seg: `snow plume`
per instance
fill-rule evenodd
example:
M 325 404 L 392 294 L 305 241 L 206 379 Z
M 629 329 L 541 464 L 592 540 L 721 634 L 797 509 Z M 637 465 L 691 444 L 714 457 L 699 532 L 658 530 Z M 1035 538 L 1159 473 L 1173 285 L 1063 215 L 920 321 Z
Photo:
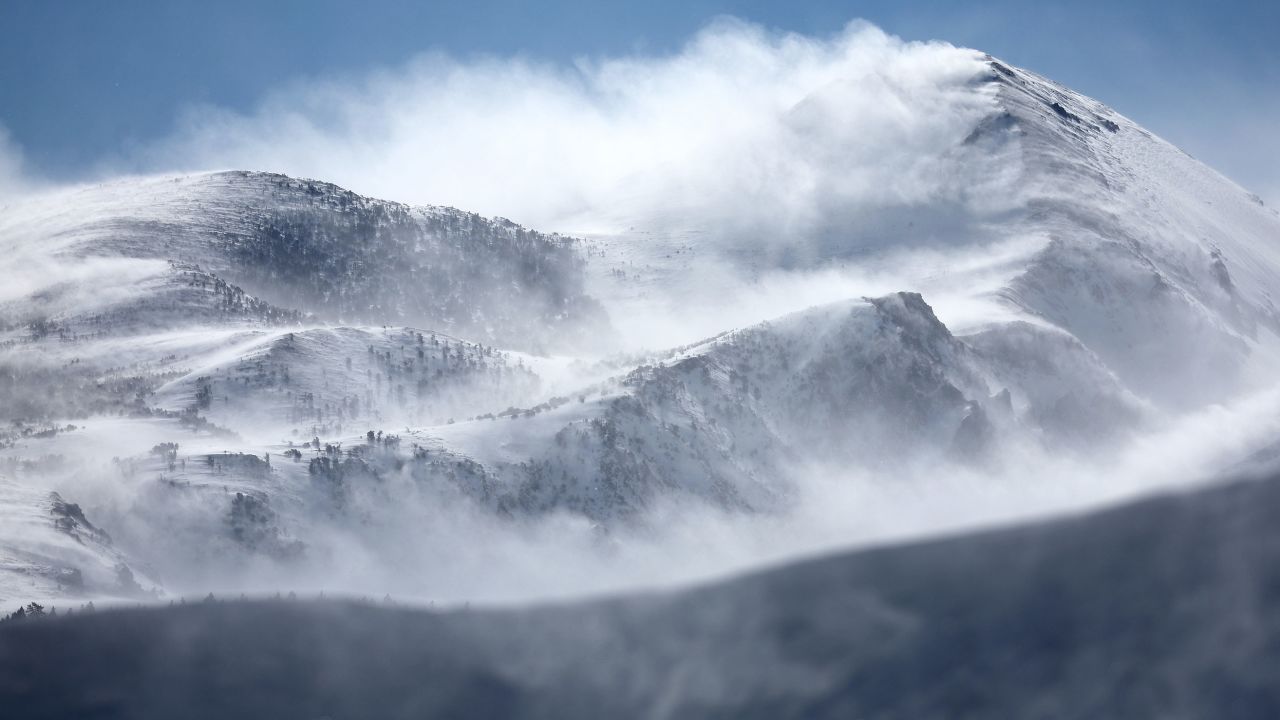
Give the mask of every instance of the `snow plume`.
M 908 43 L 859 21 L 829 39 L 777 33 L 727 18 L 711 24 L 674 55 L 582 59 L 571 67 L 542 64 L 519 58 L 458 59 L 428 54 L 401 68 L 356 79 L 308 81 L 272 95 L 247 116 L 211 107 L 190 110 L 174 136 L 150 150 L 140 163 L 151 169 L 254 168 L 325 179 L 368 195 L 416 203 L 447 204 L 486 214 L 501 214 L 533 227 L 571 232 L 616 231 L 638 224 L 655 231 L 663 224 L 796 233 L 827 223 L 829 209 L 964 201 L 964 191 L 942 164 L 945 151 L 956 146 L 991 107 L 991 97 L 967 85 L 981 70 L 981 54 L 942 43 Z
M 31 188 L 31 181 L 24 173 L 22 152 L 20 147 L 13 141 L 8 130 L 0 124 L 0 206 L 4 205 L 4 198 L 25 193 Z

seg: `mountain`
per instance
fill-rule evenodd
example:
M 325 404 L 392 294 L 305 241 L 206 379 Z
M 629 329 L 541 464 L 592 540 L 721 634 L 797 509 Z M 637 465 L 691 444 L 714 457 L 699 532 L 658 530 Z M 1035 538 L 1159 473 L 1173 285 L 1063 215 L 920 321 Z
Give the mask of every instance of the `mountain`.
M 530 404 L 539 398 L 539 376 L 520 359 L 494 348 L 443 335 L 404 328 L 316 327 L 294 330 L 261 331 L 243 339 L 224 362 L 210 364 L 158 388 L 155 406 L 176 411 L 195 407 L 206 418 L 225 427 L 253 426 L 256 418 L 265 432 L 283 425 L 310 426 L 314 433 L 342 436 L 344 423 L 364 422 L 433 425 L 483 409 L 500 410 L 511 403 Z
M 1218 469 L 1270 441 L 1279 346 L 1280 217 L 1256 198 L 1099 102 L 978 52 L 950 49 L 958 64 L 942 76 L 919 71 L 936 93 L 897 89 L 900 103 L 939 122 L 898 128 L 911 176 L 867 186 L 855 85 L 840 81 L 811 88 L 780 115 L 781 129 L 817 179 L 804 211 L 769 219 L 740 202 L 728 217 L 696 204 L 637 219 L 636 229 L 571 238 L 457 210 L 370 199 L 320 181 L 243 171 L 121 179 L 27 196 L 0 208 L 0 487 L 22 521 L 0 526 L 0 601 L 163 595 L 292 587 L 392 588 L 419 597 L 469 598 L 511 572 L 530 585 L 524 596 L 625 584 L 629 561 L 659 580 L 697 575 L 665 542 L 749 532 L 756 547 L 781 554 L 898 534 L 877 508 L 952 483 L 956 497 L 931 521 L 947 528 L 1109 499 Z M 1211 421 L 1231 431 L 1196 432 Z
M 799 485 L 794 472 L 817 463 L 897 471 L 951 460 L 981 463 L 1013 443 L 1046 444 L 1060 451 L 1101 444 L 1135 426 L 1144 410 L 1092 354 L 1068 337 L 1024 323 L 1001 325 L 969 338 L 955 338 L 918 294 L 902 294 L 817 307 L 688 347 L 639 367 L 590 398 L 536 410 L 504 428 L 477 429 L 474 422 L 431 430 L 432 437 L 492 470 L 491 487 L 510 488 L 498 504 L 525 513 L 569 508 L 600 521 L 638 514 L 656 497 L 691 495 L 718 506 L 757 511 L 781 509 Z M 507 444 L 546 450 L 512 463 L 500 449 Z
M 1269 718 L 1280 712 L 1280 536 L 1270 512 L 1280 501 L 1280 478 L 1229 482 L 1058 521 L 816 559 L 679 592 L 521 609 L 426 611 L 348 602 L 294 600 L 208 601 L 175 607 L 88 612 L 0 623 L 0 701 L 24 717 L 108 716 L 273 717 L 778 717 L 830 718 L 1187 717 Z
M 1277 215 L 1259 200 L 1161 140 L 1098 104 L 1031 74 L 991 60 L 991 78 L 1004 113 L 997 124 L 1016 132 L 1026 168 L 1035 168 L 1034 190 L 1026 200 L 1027 223 L 1050 239 L 1048 244 L 1003 293 L 1012 303 L 1072 333 L 1101 356 L 1132 389 L 1160 403 L 1181 407 L 1207 402 L 1239 389 L 1239 369 L 1248 362 L 1262 333 L 1274 334 L 1280 327 L 1273 295 L 1280 280 L 1280 231 Z
M 488 220 L 449 208 L 418 208 L 362 197 L 330 184 L 261 173 L 227 172 L 193 176 L 119 181 L 55 193 L 6 211 L 2 231 L 23 252 L 20 262 L 42 268 L 55 266 L 75 279 L 75 286 L 54 282 L 32 289 L 27 303 L 10 308 L 12 325 L 42 325 L 57 317 L 63 334 L 84 333 L 79 323 L 104 322 L 95 316 L 117 306 L 95 307 L 130 292 L 128 285 L 196 282 L 183 271 L 197 267 L 229 287 L 216 292 L 249 294 L 259 303 L 302 311 L 328 323 L 407 324 L 463 334 L 476 340 L 526 348 L 572 348 L 608 329 L 608 320 L 582 288 L 582 261 L 569 239 L 530 231 L 503 219 Z M 191 311 L 164 295 L 146 302 L 157 315 L 152 326 L 188 323 Z M 90 287 L 100 296 L 89 300 L 75 293 Z M 231 310 L 243 310 L 231 296 L 224 302 Z M 163 309 L 174 313 L 170 324 L 157 314 Z

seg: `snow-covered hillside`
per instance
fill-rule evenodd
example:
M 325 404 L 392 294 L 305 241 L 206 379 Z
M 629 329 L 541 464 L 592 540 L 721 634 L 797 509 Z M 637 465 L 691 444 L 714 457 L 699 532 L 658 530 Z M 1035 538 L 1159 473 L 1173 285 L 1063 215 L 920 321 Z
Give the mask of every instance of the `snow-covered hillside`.
M 582 262 L 569 239 L 530 231 L 503 219 L 490 220 L 449 208 L 417 208 L 363 197 L 329 184 L 262 173 L 225 172 L 184 177 L 131 179 L 51 193 L 4 211 L 0 231 L 18 253 L 6 261 L 24 270 L 24 282 L 0 299 L 34 297 L 35 302 L 10 309 L 19 323 L 46 321 L 68 311 L 87 312 L 113 296 L 70 307 L 60 303 L 72 278 L 77 288 L 127 294 L 123 282 L 138 280 L 169 262 L 202 269 L 264 302 L 280 307 L 299 308 L 328 322 L 397 323 L 433 328 L 515 348 L 543 350 L 586 346 L 608 332 L 608 319 L 582 289 Z
M 918 294 L 900 293 L 884 297 L 825 305 L 731 333 L 662 356 L 587 394 L 523 413 L 505 429 L 480 421 L 415 433 L 415 437 L 464 453 L 490 470 L 503 507 L 538 513 L 567 507 L 601 521 L 640 513 L 653 498 L 685 493 L 720 506 L 752 511 L 781 510 L 804 483 L 799 476 L 822 464 L 893 474 L 955 462 L 983 465 L 1011 448 L 1033 444 L 1062 452 L 1103 445 L 1141 427 L 1144 408 L 1086 349 L 1068 336 L 1025 323 L 1003 324 L 963 340 L 952 335 Z
M 1098 102 L 981 54 L 955 50 L 963 64 L 928 94 L 901 89 L 902 105 L 943 100 L 948 123 L 922 128 L 917 171 L 934 179 L 919 193 L 850 182 L 828 189 L 799 222 L 739 226 L 690 207 L 623 232 L 576 239 L 439 207 L 418 208 L 363 197 L 322 182 L 246 172 L 124 179 L 49 192 L 0 207 L 0 513 L 0 600 L 276 589 L 316 583 L 454 597 L 528 581 L 531 595 L 562 587 L 608 588 L 630 574 L 656 581 L 698 572 L 663 572 L 662 539 L 713 527 L 743 528 L 776 555 L 820 507 L 834 529 L 800 547 L 875 539 L 872 494 L 960 477 L 963 485 L 939 521 L 947 526 L 1015 515 L 1034 492 L 1036 512 L 1119 494 L 1117 488 L 1051 487 L 1151 457 L 1154 437 L 1182 437 L 1239 407 L 1269 418 L 1280 364 L 1280 216 L 1243 190 Z M 843 123 L 846 85 L 816 86 L 783 115 L 788 138 L 830 171 L 844 159 L 868 161 Z M 1158 476 L 1177 480 L 1272 440 L 1270 424 L 1244 421 L 1230 440 L 1202 437 L 1193 458 Z M 577 570 L 550 570 L 519 556 L 578 559 Z M 849 507 L 824 494 L 833 488 L 863 492 Z

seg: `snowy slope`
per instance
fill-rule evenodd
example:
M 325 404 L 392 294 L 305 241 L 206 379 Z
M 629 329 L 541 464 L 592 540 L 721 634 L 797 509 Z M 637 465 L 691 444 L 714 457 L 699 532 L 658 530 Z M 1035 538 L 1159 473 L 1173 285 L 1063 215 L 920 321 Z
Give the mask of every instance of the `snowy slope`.
M 432 425 L 534 402 L 540 385 L 536 373 L 506 353 L 444 335 L 403 328 L 314 327 L 295 330 L 260 331 L 236 347 L 233 356 L 223 362 L 203 364 L 158 388 L 155 406 L 175 411 L 196 407 L 206 418 L 224 427 L 269 433 L 287 426 L 291 436 L 342 436 L 344 427 Z
M 969 73 L 946 91 L 958 95 L 950 107 L 915 108 L 909 87 L 897 100 L 919 112 L 967 119 L 950 126 L 936 155 L 921 156 L 918 166 L 931 177 L 917 194 L 886 188 L 820 186 L 808 219 L 788 235 L 771 226 L 725 233 L 696 222 L 674 231 L 626 233 L 593 239 L 593 292 L 618 316 L 647 318 L 634 332 L 679 344 L 722 331 L 719 321 L 742 327 L 825 302 L 904 290 L 920 292 L 954 333 L 967 334 L 993 324 L 1019 319 L 1064 330 L 1093 352 L 1139 397 L 1178 412 L 1232 397 L 1271 381 L 1280 321 L 1273 297 L 1280 285 L 1280 216 L 1246 191 L 1097 101 L 976 52 Z M 833 112 L 850 112 L 836 86 L 819 89 L 796 107 L 795 140 L 830 152 L 814 162 L 814 171 L 837 176 L 842 159 L 856 160 Z
M 782 509 L 799 489 L 797 476 L 826 464 L 898 475 L 948 462 L 981 463 L 1028 443 L 1062 452 L 1114 442 L 1142 426 L 1145 409 L 1092 354 L 1067 335 L 1023 323 L 1003 325 L 964 339 L 952 335 L 918 294 L 902 294 L 822 306 L 684 348 L 562 403 L 517 414 L 508 422 L 480 421 L 424 431 L 414 439 L 432 438 L 444 449 L 462 453 L 488 470 L 499 507 L 536 513 L 568 507 L 600 520 L 639 513 L 655 498 L 686 493 L 719 506 L 758 511 Z
M 70 597 L 106 594 L 121 597 L 146 598 L 153 584 L 144 576 L 135 575 L 124 554 L 114 546 L 110 535 L 93 524 L 78 505 L 65 500 L 56 492 L 44 491 L 0 474 L 0 523 L 5 528 L 0 542 L 0 601 L 10 604 L 26 602 L 28 598 Z
M 11 271 L 49 268 L 50 273 L 22 273 L 35 279 L 9 289 L 6 294 L 20 297 L 43 294 L 69 273 L 81 288 L 108 283 L 125 268 L 140 274 L 163 260 L 198 267 L 272 305 L 311 312 L 331 322 L 412 324 L 522 348 L 574 347 L 607 330 L 608 320 L 582 291 L 580 261 L 570 239 L 533 232 L 502 219 L 489 220 L 448 208 L 416 208 L 359 196 L 329 184 L 261 173 L 226 172 L 183 177 L 130 179 L 54 192 L 6 209 L 0 218 L 0 232 L 16 250 L 4 260 Z
M 1031 74 L 991 61 L 992 79 L 1008 121 L 1000 132 L 1011 135 L 1023 154 L 1025 225 L 1050 238 L 1050 243 L 1004 291 L 1010 302 L 1070 332 L 1100 355 L 1134 390 L 1155 401 L 1181 407 L 1214 401 L 1239 390 L 1252 355 L 1268 346 L 1280 328 L 1280 316 L 1271 297 L 1280 285 L 1280 217 L 1249 193 L 1100 104 Z

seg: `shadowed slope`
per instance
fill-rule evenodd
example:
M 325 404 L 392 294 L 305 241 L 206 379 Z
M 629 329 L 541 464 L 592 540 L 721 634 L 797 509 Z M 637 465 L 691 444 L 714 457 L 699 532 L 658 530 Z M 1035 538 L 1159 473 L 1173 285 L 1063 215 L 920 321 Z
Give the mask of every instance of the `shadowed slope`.
M 681 593 L 528 610 L 435 613 L 343 603 L 273 602 L 215 603 L 12 622 L 0 627 L 0 700 L 22 717 L 369 717 L 710 717 L 1008 718 L 1161 717 L 1268 718 L 1280 711 L 1280 536 L 1270 516 L 1280 501 L 1280 479 L 1235 483 L 1057 522 L 825 558 Z

